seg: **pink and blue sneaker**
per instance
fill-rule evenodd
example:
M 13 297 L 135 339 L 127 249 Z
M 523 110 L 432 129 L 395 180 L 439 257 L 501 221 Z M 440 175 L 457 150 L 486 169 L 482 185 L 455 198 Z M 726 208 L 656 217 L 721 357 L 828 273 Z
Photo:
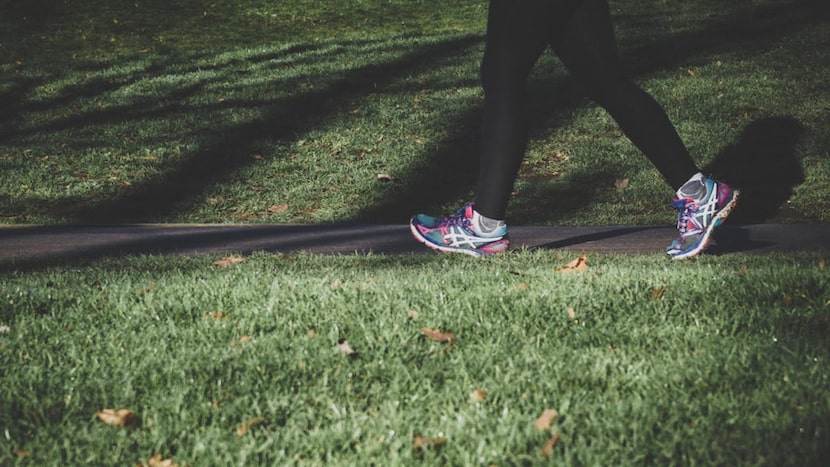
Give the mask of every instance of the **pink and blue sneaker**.
M 672 259 L 681 259 L 693 257 L 701 253 L 708 245 L 713 232 L 726 218 L 737 203 L 739 195 L 739 190 L 731 188 L 727 185 L 711 179 L 705 179 L 706 195 L 701 201 L 688 198 L 676 198 L 672 204 L 679 211 L 677 227 L 679 234 L 678 238 L 665 250 Z
M 474 212 L 472 202 L 457 211 L 455 215 L 448 217 L 438 218 L 420 214 L 415 215 L 410 222 L 410 228 L 414 237 L 431 249 L 446 253 L 460 253 L 478 257 L 505 252 L 509 245 L 506 226 L 502 226 L 487 234 L 478 233 L 475 229 L 473 223 Z

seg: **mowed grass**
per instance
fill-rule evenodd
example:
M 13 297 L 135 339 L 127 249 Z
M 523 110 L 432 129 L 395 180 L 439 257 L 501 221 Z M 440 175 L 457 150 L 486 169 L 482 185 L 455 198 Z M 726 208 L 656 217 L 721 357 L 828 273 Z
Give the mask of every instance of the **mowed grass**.
M 451 212 L 473 196 L 482 95 L 478 75 L 486 16 L 485 1 L 422 2 L 353 0 L 335 6 L 302 0 L 279 2 L 87 2 L 6 2 L 0 6 L 0 223 L 223 222 L 404 222 L 415 212 Z M 734 217 L 737 222 L 828 221 L 830 184 L 828 148 L 827 13 L 822 3 L 766 0 L 754 2 L 611 2 L 622 56 L 630 75 L 663 104 L 701 167 L 744 190 L 744 201 Z M 508 215 L 513 224 L 671 224 L 671 189 L 602 110 L 593 105 L 550 53 L 541 60 L 530 81 L 531 143 Z
M 830 314 L 830 283 L 826 254 L 704 257 L 695 262 L 669 263 L 660 256 L 590 256 L 585 273 L 559 272 L 573 257 L 551 251 L 525 251 L 482 261 L 456 257 L 358 255 L 339 257 L 257 254 L 229 267 L 214 266 L 214 258 L 127 258 L 2 274 L 0 285 L 0 383 L 0 427 L 0 463 L 30 465 L 121 465 L 145 462 L 157 454 L 180 465 L 529 465 L 546 462 L 542 447 L 553 437 L 559 437 L 547 462 L 570 465 L 822 465 L 830 454 Z M 132 410 L 142 422 L 132 431 L 98 422 L 96 412 L 106 408 Z M 423 336 L 422 327 L 455 334 L 453 343 L 440 343 Z M 549 428 L 536 429 L 535 421 L 548 408 L 559 413 Z M 437 444 L 416 448 L 417 435 Z M 344 340 L 357 354 L 349 355 L 339 349 Z
M 521 251 L 483 261 L 439 256 L 354 255 L 334 257 L 257 253 L 238 265 L 216 266 L 216 257 L 130 257 L 52 265 L 0 263 L 0 465 L 146 465 L 156 455 L 182 465 L 534 465 L 714 464 L 719 465 L 823 465 L 830 456 L 830 299 L 826 252 L 762 256 L 731 254 L 678 263 L 656 256 L 591 256 L 584 274 L 556 272 L 574 257 L 550 251 Z M 450 212 L 472 196 L 482 94 L 477 80 L 487 2 L 476 0 L 444 2 L 354 0 L 331 5 L 307 0 L 202 2 L 0 1 L 0 223 L 231 222 L 404 222 L 413 212 Z M 829 221 L 827 7 L 817 2 L 698 2 L 612 2 L 623 58 L 633 77 L 663 103 L 701 166 L 745 191 L 736 221 Z M 509 213 L 512 223 L 567 224 L 663 224 L 672 222 L 671 190 L 553 57 L 545 56 L 530 79 L 531 140 Z M 103 409 L 130 410 L 141 420 L 132 430 L 105 425 L 95 415 Z M 451 344 L 429 340 L 422 328 L 453 333 Z M 536 429 L 537 417 L 551 408 L 559 413 L 549 428 Z

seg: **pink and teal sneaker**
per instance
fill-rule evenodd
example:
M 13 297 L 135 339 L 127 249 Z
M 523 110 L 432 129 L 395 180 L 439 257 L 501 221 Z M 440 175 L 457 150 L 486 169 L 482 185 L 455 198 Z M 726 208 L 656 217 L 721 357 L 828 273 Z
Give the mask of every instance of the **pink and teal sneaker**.
M 410 228 L 414 237 L 431 249 L 446 253 L 460 253 L 478 257 L 500 253 L 508 249 L 507 227 L 503 226 L 488 234 L 480 234 L 475 231 L 472 223 L 473 215 L 473 204 L 469 203 L 454 215 L 449 217 L 438 218 L 420 214 L 415 215 L 410 222 Z
M 677 227 L 679 234 L 678 238 L 666 249 L 667 254 L 674 259 L 690 258 L 699 254 L 708 246 L 712 233 L 726 218 L 737 203 L 739 195 L 739 190 L 733 189 L 727 185 L 711 179 L 705 179 L 707 194 L 703 200 L 697 201 L 690 199 L 676 198 L 672 204 L 679 211 Z

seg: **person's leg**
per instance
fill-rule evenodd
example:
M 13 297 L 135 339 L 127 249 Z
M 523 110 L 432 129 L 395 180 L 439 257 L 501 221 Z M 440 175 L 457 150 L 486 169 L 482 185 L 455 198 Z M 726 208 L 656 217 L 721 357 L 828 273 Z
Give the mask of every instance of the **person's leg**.
M 673 204 L 678 210 L 678 237 L 666 250 L 674 260 L 695 256 L 704 250 L 709 243 L 713 230 L 722 223 L 736 204 L 739 192 L 722 183 L 704 177 L 698 169 L 661 106 L 649 95 L 624 76 L 618 58 L 607 0 L 583 0 L 575 11 L 563 31 L 554 31 L 551 40 L 557 54 L 577 79 L 585 85 L 591 97 L 608 111 L 631 141 L 644 153 L 678 194 Z
M 527 135 L 527 125 L 525 111 L 525 89 L 528 73 L 548 44 L 547 34 L 551 27 L 546 21 L 555 0 L 490 0 L 485 50 L 481 65 L 481 79 L 485 97 L 481 130 L 479 174 L 474 205 L 477 212 L 491 219 L 504 219 L 513 185 L 525 152 Z
M 551 40 L 555 51 L 572 74 L 586 89 L 590 97 L 608 112 L 628 137 L 654 165 L 672 187 L 677 190 L 699 171 L 662 107 L 647 93 L 625 76 L 620 63 L 612 26 L 609 8 L 606 0 L 583 0 L 577 7 L 562 31 L 554 31 Z

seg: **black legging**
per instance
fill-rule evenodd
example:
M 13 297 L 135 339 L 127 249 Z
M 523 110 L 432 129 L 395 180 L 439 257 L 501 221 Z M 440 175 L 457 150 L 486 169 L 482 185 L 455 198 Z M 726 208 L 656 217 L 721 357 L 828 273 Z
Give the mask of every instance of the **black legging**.
M 622 71 L 612 28 L 609 8 L 606 0 L 490 0 L 485 52 L 481 65 L 481 76 L 485 97 L 482 131 L 479 180 L 475 202 L 476 211 L 493 219 L 504 219 L 511 191 L 526 149 L 527 129 L 524 98 L 527 75 L 546 47 L 551 46 L 568 70 L 586 89 L 590 97 L 610 114 L 630 140 L 645 154 L 672 187 L 677 189 L 699 171 L 661 106 L 649 95 L 626 77 Z

